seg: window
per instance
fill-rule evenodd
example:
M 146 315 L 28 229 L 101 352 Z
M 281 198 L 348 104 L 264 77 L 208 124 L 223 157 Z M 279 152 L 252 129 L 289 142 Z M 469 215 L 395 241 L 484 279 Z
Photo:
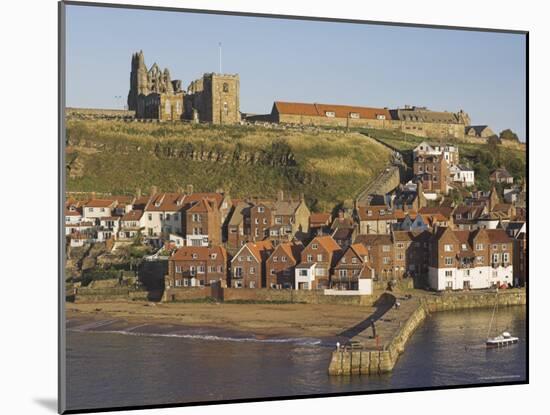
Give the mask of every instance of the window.
M 267 218 L 264 218 L 263 220 L 263 224 L 267 224 Z
M 398 260 L 402 260 L 404 259 L 404 255 L 402 253 L 398 253 L 400 254 L 397 254 L 397 258 Z
M 273 257 L 273 262 L 278 262 L 278 257 L 276 256 Z
M 444 247 L 444 251 L 447 252 L 452 252 L 453 248 L 453 245 L 451 244 L 445 244 Z
M 468 250 L 467 249 L 467 245 L 465 244 L 461 244 L 461 249 L 464 251 Z
M 509 253 L 505 252 L 504 254 L 503 252 L 503 257 L 502 261 L 505 263 L 508 263 L 509 261 Z
M 200 274 L 204 274 L 205 270 L 205 269 L 204 265 L 199 265 L 201 266 L 198 266 L 197 272 Z
M 334 118 L 335 116 L 335 112 L 333 111 L 326 111 L 325 114 L 328 117 Z
M 372 211 L 370 210 L 367 211 L 367 216 L 372 216 Z
M 197 254 L 195 253 L 193 253 L 192 256 L 193 259 L 197 259 Z
M 448 277 L 452 277 L 453 273 L 452 270 L 446 270 L 445 272 L 445 276 Z
M 211 259 L 215 260 L 217 258 L 217 254 L 216 253 L 212 253 L 210 256 Z
M 379 120 L 384 120 L 386 119 L 385 115 L 379 114 L 377 116 L 378 121 Z
M 208 268 L 208 272 L 211 273 L 215 273 L 216 271 L 216 266 L 209 266 Z
M 282 256 L 281 259 L 282 262 L 286 262 L 287 261 L 287 257 L 286 256 Z
M 501 249 L 504 250 L 502 251 L 507 250 L 507 245 L 506 244 L 502 244 L 501 247 Z
M 250 267 L 249 269 L 249 273 L 251 274 L 255 274 L 255 267 Z
M 247 261 L 250 262 L 252 261 L 252 257 L 251 256 L 247 256 Z
M 386 265 L 390 263 L 390 258 L 388 257 L 383 257 L 383 264 L 387 264 Z
M 225 93 L 229 92 L 229 86 L 227 82 L 224 82 L 223 85 L 223 92 Z
M 303 276 L 308 276 L 308 270 L 306 269 L 300 269 L 299 272 L 299 276 L 305 277 Z
M 275 269 L 271 269 L 270 272 L 271 275 L 275 275 Z
M 339 271 L 339 276 L 341 277 L 345 277 L 343 278 L 347 277 L 347 271 L 346 269 L 342 269 L 340 270 Z
M 482 250 L 484 249 L 484 245 L 480 243 L 478 244 L 476 244 L 476 250 Z
M 355 264 L 357 263 L 357 258 L 355 257 L 352 258 L 352 263 Z
M 176 265 L 175 268 L 175 272 L 177 273 L 181 273 L 181 267 L 180 265 Z
M 318 268 L 316 271 L 316 275 L 319 276 L 325 276 L 326 274 L 326 270 L 323 268 Z
M 261 206 L 257 208 L 258 213 L 263 213 L 264 211 L 264 207 Z
M 492 256 L 492 261 L 493 263 L 497 263 L 499 261 L 500 257 L 501 256 L 497 253 L 493 253 Z
M 166 215 L 166 220 L 169 221 L 170 219 L 170 215 L 168 212 Z
M 164 216 L 161 212 L 159 215 L 159 219 L 162 221 L 164 218 Z
M 275 223 L 278 224 L 282 224 L 282 218 L 280 217 L 276 217 L 275 219 Z
M 174 213 L 173 215 L 173 219 L 174 221 L 178 221 L 179 219 L 179 215 L 178 213 Z
M 196 274 L 196 267 L 194 266 L 190 266 L 190 275 L 195 276 Z
M 235 277 L 239 278 L 242 277 L 243 274 L 242 269 L 241 267 L 235 267 L 234 269 L 234 273 Z
M 317 248 L 318 250 L 318 244 L 314 243 L 313 245 L 312 243 L 312 249 L 316 250 Z
M 242 262 L 242 256 L 239 256 L 238 259 L 239 262 Z
M 313 260 L 313 256 L 311 255 L 307 255 L 307 262 L 312 262 Z
M 383 245 L 382 250 L 384 252 L 390 252 L 390 247 L 391 249 L 390 245 Z
M 317 261 L 322 262 L 323 260 L 323 256 L 322 254 L 318 254 L 317 257 Z
M 445 257 L 445 265 L 450 266 L 448 265 L 453 265 L 453 258 L 451 257 Z
M 493 244 L 492 247 L 493 250 L 497 250 L 498 249 L 498 245 L 497 244 Z
M 151 221 L 152 219 L 152 214 L 149 213 L 148 216 L 148 220 Z
M 259 218 L 255 218 L 255 224 L 259 224 Z
M 404 243 L 397 243 L 397 248 L 403 248 L 404 247 Z
M 477 256 L 476 259 L 477 263 L 481 263 L 479 264 L 483 263 L 484 259 L 484 256 Z

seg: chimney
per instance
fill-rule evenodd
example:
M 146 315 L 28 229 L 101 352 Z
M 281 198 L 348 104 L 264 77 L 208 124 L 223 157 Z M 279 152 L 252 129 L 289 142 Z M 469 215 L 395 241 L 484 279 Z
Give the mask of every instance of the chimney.
M 91 193 L 91 199 L 96 199 L 96 192 L 94 191 L 92 192 Z
M 284 197 L 284 193 L 283 190 L 279 190 L 277 196 L 277 200 L 279 201 L 283 201 Z
M 136 198 L 140 198 L 142 194 L 141 188 L 137 188 L 136 191 Z
M 300 192 L 299 198 L 300 196 L 300 201 L 303 202 L 305 201 L 305 197 L 303 192 Z
M 187 187 L 187 192 L 188 194 L 192 194 L 193 192 L 193 184 L 188 184 Z
M 158 189 L 157 186 L 153 185 L 152 187 L 151 185 L 150 192 L 151 196 L 153 196 L 157 194 L 158 193 Z

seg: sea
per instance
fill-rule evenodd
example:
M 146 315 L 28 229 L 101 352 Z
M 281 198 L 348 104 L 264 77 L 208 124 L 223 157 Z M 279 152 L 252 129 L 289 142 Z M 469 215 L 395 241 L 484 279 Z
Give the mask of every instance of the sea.
M 151 405 L 174 404 L 342 393 L 525 381 L 527 370 L 526 307 L 517 306 L 500 309 L 495 323 L 500 331 L 506 330 L 520 339 L 519 343 L 502 349 L 488 349 L 484 346 L 492 310 L 471 310 L 439 312 L 430 315 L 410 338 L 392 373 L 374 376 L 330 377 L 326 371 L 336 342 L 334 338 L 261 338 L 251 335 L 207 328 L 198 329 L 167 326 L 139 325 L 128 327 L 115 320 L 98 321 L 79 319 L 67 321 L 67 409 L 91 409 Z

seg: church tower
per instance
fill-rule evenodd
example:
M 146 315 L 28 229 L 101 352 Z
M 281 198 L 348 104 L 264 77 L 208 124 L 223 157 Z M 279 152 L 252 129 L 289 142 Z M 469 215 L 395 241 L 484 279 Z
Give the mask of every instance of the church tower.
M 138 53 L 133 53 L 131 61 L 130 88 L 127 101 L 129 110 L 137 110 L 137 96 L 141 94 L 148 95 L 147 69 L 144 62 L 144 56 L 142 50 Z

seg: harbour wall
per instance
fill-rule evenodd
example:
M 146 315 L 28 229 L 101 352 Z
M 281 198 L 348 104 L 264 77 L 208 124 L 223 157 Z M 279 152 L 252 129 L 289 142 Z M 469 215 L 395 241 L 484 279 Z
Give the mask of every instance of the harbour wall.
M 418 305 L 396 332 L 390 341 L 376 350 L 367 350 L 354 345 L 341 347 L 333 352 L 328 370 L 329 374 L 334 376 L 379 374 L 392 371 L 398 359 L 400 354 L 404 352 L 407 341 L 430 313 L 441 311 L 483 308 L 492 308 L 495 304 L 495 293 L 471 293 L 457 294 L 453 293 L 446 295 L 423 296 L 417 299 Z M 526 295 L 525 290 L 511 290 L 498 295 L 498 302 L 500 306 L 526 305 Z

